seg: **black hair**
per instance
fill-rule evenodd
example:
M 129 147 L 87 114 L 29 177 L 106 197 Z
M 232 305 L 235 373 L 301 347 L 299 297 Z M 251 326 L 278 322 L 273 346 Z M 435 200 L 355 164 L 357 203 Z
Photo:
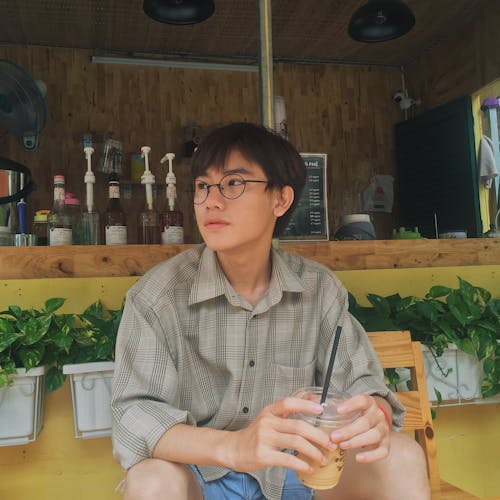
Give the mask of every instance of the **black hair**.
M 278 188 L 289 186 L 294 190 L 294 200 L 287 212 L 277 219 L 273 234 L 274 238 L 279 236 L 284 230 L 295 208 L 299 201 L 302 190 L 306 182 L 306 168 L 302 157 L 291 143 L 273 131 L 258 125 L 243 122 L 230 124 L 216 129 L 204 138 L 193 155 L 191 166 L 192 181 L 198 177 L 206 174 L 207 170 L 212 167 L 223 168 L 229 155 L 236 150 L 249 161 L 257 164 L 263 169 L 268 181 L 267 189 Z

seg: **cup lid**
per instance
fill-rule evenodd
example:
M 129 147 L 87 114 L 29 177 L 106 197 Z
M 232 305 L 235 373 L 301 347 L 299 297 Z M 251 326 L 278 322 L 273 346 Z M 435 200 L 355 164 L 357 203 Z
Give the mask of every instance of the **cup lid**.
M 34 218 L 34 222 L 47 222 L 48 215 L 50 212 L 50 210 L 46 210 L 45 209 L 41 210 L 37 210 L 35 213 Z
M 326 426 L 340 427 L 349 423 L 356 419 L 361 414 L 357 411 L 340 414 L 337 411 L 337 406 L 352 396 L 347 393 L 333 390 L 329 390 L 327 394 L 326 400 L 323 404 L 323 414 L 317 415 L 302 413 L 295 414 L 295 418 L 299 418 L 311 424 L 316 425 L 320 424 Z M 310 400 L 320 403 L 322 392 L 322 387 L 306 387 L 295 392 L 293 396 Z

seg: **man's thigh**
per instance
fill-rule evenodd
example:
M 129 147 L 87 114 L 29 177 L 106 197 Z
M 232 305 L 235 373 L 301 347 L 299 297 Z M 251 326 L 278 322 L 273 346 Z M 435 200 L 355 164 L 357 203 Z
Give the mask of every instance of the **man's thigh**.
M 339 500 L 366 500 L 370 499 L 385 500 L 399 500 L 403 498 L 407 500 L 430 500 L 430 490 L 427 473 L 425 456 L 421 448 L 415 440 L 401 433 L 392 432 L 390 452 L 388 457 L 369 464 L 363 464 L 356 462 L 355 457 L 357 450 L 349 450 L 346 454 L 345 466 L 338 485 L 330 490 L 316 491 L 314 498 L 320 500 L 334 499 Z
M 124 500 L 151 500 L 178 499 L 195 500 L 203 498 L 200 486 L 192 470 L 187 466 L 158 459 L 145 459 L 129 469 L 126 476 L 124 488 Z

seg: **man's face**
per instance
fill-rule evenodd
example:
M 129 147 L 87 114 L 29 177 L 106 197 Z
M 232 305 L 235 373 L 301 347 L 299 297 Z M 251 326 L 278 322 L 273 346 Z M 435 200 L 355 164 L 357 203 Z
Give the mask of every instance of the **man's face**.
M 195 191 L 205 193 L 208 185 L 208 195 L 204 202 L 194 205 L 195 214 L 200 233 L 207 246 L 217 252 L 225 251 L 242 250 L 258 245 L 269 245 L 277 217 L 283 214 L 276 207 L 278 203 L 280 189 L 267 189 L 267 183 L 247 182 L 242 186 L 238 179 L 249 180 L 268 181 L 263 170 L 258 164 L 246 160 L 237 149 L 231 153 L 222 169 L 211 167 L 207 170 L 206 174 L 195 179 Z M 225 194 L 231 196 L 238 194 L 231 186 L 245 187 L 243 193 L 236 198 L 230 199 L 223 196 L 217 186 L 212 184 L 218 184 L 222 181 L 226 187 Z M 241 177 L 232 177 L 227 174 L 236 174 Z

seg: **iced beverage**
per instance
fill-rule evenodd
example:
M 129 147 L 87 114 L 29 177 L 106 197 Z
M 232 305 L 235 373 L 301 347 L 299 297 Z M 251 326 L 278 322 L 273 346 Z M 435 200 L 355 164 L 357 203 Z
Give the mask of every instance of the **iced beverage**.
M 334 451 L 326 450 L 322 450 L 323 454 L 327 457 L 328 462 L 325 466 L 314 462 L 308 457 L 298 453 L 297 457 L 306 462 L 314 469 L 312 473 L 306 473 L 298 472 L 297 476 L 301 482 L 309 488 L 321 490 L 333 488 L 339 481 L 344 465 L 344 459 L 345 451 L 338 448 Z M 324 409 L 322 414 L 318 416 L 303 413 L 294 415 L 294 418 L 299 418 L 309 423 L 322 429 L 329 434 L 334 430 L 342 427 L 350 423 L 359 416 L 359 412 L 353 412 L 346 414 L 339 415 L 336 409 L 339 404 L 345 400 L 350 398 L 350 395 L 341 392 L 329 391 L 324 405 Z M 292 396 L 315 401 L 319 403 L 321 399 L 322 387 L 310 387 L 299 390 Z

